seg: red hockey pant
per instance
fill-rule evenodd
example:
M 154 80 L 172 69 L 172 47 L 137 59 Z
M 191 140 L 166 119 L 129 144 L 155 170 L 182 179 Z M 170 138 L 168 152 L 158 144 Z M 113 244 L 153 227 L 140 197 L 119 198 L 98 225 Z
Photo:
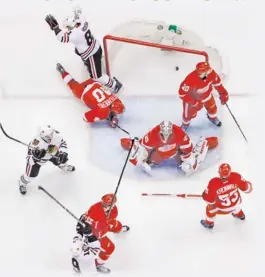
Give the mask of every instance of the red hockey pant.
M 183 108 L 182 121 L 184 125 L 189 125 L 191 120 L 197 116 L 197 112 L 201 110 L 204 107 L 207 111 L 208 116 L 212 119 L 215 119 L 217 116 L 217 108 L 215 100 L 212 94 L 206 102 L 200 102 L 192 103 L 183 101 Z

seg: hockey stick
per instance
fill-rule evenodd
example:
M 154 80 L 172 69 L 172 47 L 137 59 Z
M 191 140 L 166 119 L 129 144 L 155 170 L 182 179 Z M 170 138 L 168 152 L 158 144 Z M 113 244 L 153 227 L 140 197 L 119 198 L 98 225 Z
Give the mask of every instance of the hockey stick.
M 80 224 L 84 227 L 85 227 L 84 223 L 78 218 L 68 209 L 63 205 L 53 196 L 44 188 L 42 186 L 38 186 L 38 189 L 42 191 L 53 200 L 60 206 Z
M 225 104 L 229 112 L 237 126 L 244 138 L 246 142 L 248 142 L 246 136 L 245 137 L 244 133 L 241 128 L 234 115 L 230 109 L 227 103 Z
M 111 119 L 107 118 L 105 119 L 108 120 L 110 122 L 116 127 L 131 137 L 130 133 L 121 127 L 119 125 L 112 122 Z
M 111 202 L 110 208 L 107 215 L 107 219 L 110 216 L 110 212 L 113 206 L 115 197 L 116 197 L 119 187 L 121 183 L 122 178 L 127 164 L 133 147 L 135 139 L 132 139 L 132 141 L 131 146 L 129 150 L 123 167 L 121 173 L 115 190 L 114 195 Z
M 198 194 L 183 194 L 167 193 L 143 193 L 140 195 L 145 196 L 168 196 L 172 197 L 187 198 L 202 198 L 202 195 Z
M 4 135 L 8 138 L 25 146 L 29 147 L 29 145 L 23 142 L 8 135 L 5 131 L 2 124 L 0 122 L 0 127 Z

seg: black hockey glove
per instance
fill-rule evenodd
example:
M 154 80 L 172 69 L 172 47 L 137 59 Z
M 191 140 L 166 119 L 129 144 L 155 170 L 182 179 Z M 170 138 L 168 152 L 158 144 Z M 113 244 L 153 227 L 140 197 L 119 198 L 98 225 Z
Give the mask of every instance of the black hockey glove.
M 46 155 L 46 150 L 44 149 L 40 149 L 36 148 L 38 149 L 32 149 L 31 154 L 32 152 L 33 157 L 40 160 L 41 159 Z
M 50 26 L 51 30 L 55 31 L 59 29 L 59 25 L 56 19 L 50 14 L 46 16 L 45 20 L 48 24 Z
M 59 161 L 59 164 L 65 164 L 68 160 L 68 154 L 64 152 L 59 152 L 57 156 Z

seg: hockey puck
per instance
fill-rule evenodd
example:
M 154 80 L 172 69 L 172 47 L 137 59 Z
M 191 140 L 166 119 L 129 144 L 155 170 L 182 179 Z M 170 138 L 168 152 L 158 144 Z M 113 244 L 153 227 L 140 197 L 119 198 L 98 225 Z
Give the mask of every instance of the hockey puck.
M 179 69 L 178 65 L 177 67 L 176 65 L 175 70 L 178 71 Z

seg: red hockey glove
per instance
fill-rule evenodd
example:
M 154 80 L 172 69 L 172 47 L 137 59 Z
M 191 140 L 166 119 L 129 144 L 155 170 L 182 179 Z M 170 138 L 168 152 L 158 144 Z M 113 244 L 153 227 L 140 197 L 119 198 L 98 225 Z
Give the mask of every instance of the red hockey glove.
M 221 94 L 220 97 L 221 104 L 224 105 L 228 102 L 229 98 L 228 94 Z

